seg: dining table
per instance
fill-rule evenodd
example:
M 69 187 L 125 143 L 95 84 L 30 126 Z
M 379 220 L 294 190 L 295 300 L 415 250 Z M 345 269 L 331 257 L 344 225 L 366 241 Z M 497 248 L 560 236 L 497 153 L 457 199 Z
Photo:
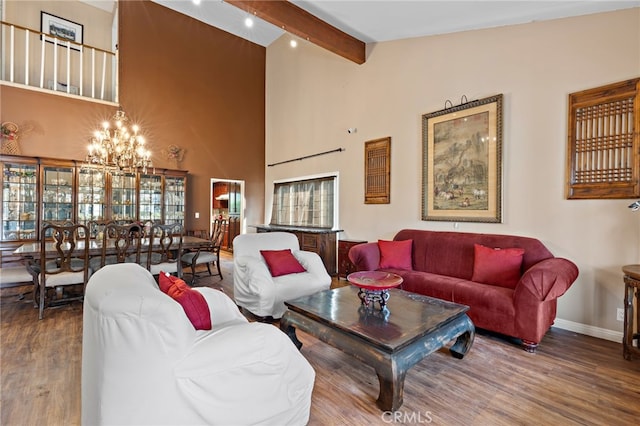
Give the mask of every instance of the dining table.
M 41 253 L 41 241 L 32 241 L 24 244 L 15 249 L 13 254 L 21 256 L 25 258 L 39 258 Z M 182 249 L 195 249 L 206 246 L 210 244 L 210 240 L 192 236 L 182 236 Z M 102 254 L 102 247 L 103 241 L 100 237 L 99 239 L 91 239 L 89 243 L 89 256 L 97 256 Z M 51 240 L 46 242 L 45 251 L 49 254 L 56 255 L 55 243 Z M 107 240 L 107 245 L 106 254 L 116 254 L 114 240 Z M 76 249 L 80 251 L 84 250 L 84 241 L 78 241 Z M 142 238 L 143 248 L 148 248 L 149 242 L 149 238 Z

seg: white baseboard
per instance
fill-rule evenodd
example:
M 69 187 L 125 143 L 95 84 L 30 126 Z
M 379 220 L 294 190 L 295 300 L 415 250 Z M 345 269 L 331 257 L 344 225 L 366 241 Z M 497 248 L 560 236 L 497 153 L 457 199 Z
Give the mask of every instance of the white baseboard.
M 557 318 L 555 318 L 553 326 L 562 329 L 606 340 L 622 343 L 623 336 L 622 332 L 601 328 Z

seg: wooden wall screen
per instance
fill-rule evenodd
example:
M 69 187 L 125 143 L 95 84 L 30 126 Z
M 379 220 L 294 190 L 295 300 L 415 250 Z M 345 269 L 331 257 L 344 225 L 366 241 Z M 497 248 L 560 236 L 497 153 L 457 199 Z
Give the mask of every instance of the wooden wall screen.
M 386 204 L 390 203 L 390 150 L 391 138 L 388 137 L 365 142 L 365 204 Z
M 568 199 L 622 198 L 635 198 L 640 196 L 640 78 L 629 80 L 575 93 L 569 94 L 569 112 L 566 194 Z

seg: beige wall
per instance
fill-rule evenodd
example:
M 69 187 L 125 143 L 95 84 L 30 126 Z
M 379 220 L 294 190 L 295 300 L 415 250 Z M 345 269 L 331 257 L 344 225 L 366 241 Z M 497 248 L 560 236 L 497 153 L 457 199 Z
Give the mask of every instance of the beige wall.
M 269 213 L 273 180 L 335 171 L 339 172 L 341 238 L 390 239 L 400 228 L 515 234 L 537 237 L 557 255 L 573 260 L 581 270 L 577 282 L 558 302 L 558 324 L 564 328 L 619 341 L 623 323 L 616 321 L 616 308 L 622 307 L 623 291 L 621 265 L 640 262 L 640 217 L 628 209 L 629 200 L 565 200 L 564 193 L 568 93 L 640 76 L 640 8 L 623 11 L 491 29 L 381 43 L 369 48 L 367 63 L 359 66 L 299 39 L 298 49 L 292 50 L 285 35 L 267 49 L 267 109 L 266 164 L 343 147 L 347 151 L 266 168 L 265 205 Z M 421 115 L 443 109 L 447 99 L 458 105 L 463 94 L 470 100 L 504 93 L 503 224 L 490 224 L 438 222 L 421 220 Z M 387 205 L 365 205 L 363 201 L 363 157 L 364 141 L 392 136 L 391 203 Z M 358 128 L 357 133 L 347 134 L 349 127 Z

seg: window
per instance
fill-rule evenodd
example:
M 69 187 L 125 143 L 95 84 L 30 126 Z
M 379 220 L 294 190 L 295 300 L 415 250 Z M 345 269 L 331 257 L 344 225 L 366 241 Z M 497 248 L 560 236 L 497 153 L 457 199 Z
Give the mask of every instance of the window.
M 569 117 L 566 194 L 568 199 L 627 198 L 634 198 L 640 196 L 640 159 L 638 153 L 640 146 L 640 139 L 638 131 L 640 115 L 640 78 L 629 80 L 575 93 L 569 94 Z
M 326 177 L 274 183 L 274 192 L 271 225 L 280 225 L 306 227 L 334 228 L 334 212 L 337 176 L 326 176 Z

